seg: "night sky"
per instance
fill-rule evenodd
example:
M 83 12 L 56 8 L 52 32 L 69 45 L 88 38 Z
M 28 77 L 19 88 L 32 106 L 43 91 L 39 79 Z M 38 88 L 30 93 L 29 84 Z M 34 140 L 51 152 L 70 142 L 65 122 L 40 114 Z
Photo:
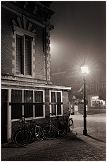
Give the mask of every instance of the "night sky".
M 56 12 L 55 13 L 52 17 L 51 22 L 54 26 L 54 30 L 52 31 L 51 32 L 51 52 L 52 60 L 51 58 L 52 66 L 52 78 L 54 83 L 57 84 L 63 85 L 70 86 L 74 84 L 79 84 L 80 80 L 81 80 L 80 67 L 84 62 L 89 66 L 90 72 L 88 79 L 90 81 L 94 80 L 98 82 L 103 81 L 105 81 L 106 75 L 106 2 L 104 1 L 59 1 L 54 1 L 51 5 L 51 9 Z

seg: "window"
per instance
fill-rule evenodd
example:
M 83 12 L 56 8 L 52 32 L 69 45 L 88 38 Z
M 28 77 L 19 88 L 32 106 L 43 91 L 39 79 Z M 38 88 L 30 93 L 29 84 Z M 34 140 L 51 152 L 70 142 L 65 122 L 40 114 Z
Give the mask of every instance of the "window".
M 24 93 L 24 114 L 25 118 L 29 117 L 33 117 L 33 91 L 31 91 L 25 90 Z
M 24 74 L 24 65 L 23 67 L 24 63 L 23 65 L 24 61 L 23 48 L 23 43 L 22 45 L 23 41 L 23 37 L 18 35 L 16 35 L 16 72 L 20 74 Z
M 31 65 L 32 67 L 31 60 L 32 46 L 32 38 L 28 36 L 25 36 L 25 75 L 31 75 Z
M 11 93 L 11 118 L 13 119 L 17 119 L 21 118 L 22 114 L 22 91 L 20 90 L 12 90 Z
M 56 101 L 57 103 L 56 98 L 55 92 L 51 92 L 51 113 L 55 115 L 56 115 Z
M 61 92 L 57 92 L 51 91 L 51 95 L 50 93 L 51 97 L 50 95 L 51 103 L 50 113 L 53 115 L 62 115 L 62 101 L 61 103 L 62 99 L 62 95 Z
M 59 92 L 57 92 L 57 115 L 60 115 L 61 113 L 61 93 Z
M 35 91 L 35 117 L 40 117 L 44 116 L 44 112 L 43 107 L 44 106 L 43 103 L 43 91 Z
M 44 92 L 42 90 L 38 91 L 40 90 L 35 91 L 31 90 L 13 90 L 12 88 L 11 93 L 11 104 L 10 102 L 11 108 L 11 118 L 12 120 L 16 119 L 20 119 L 22 117 L 22 113 L 23 114 L 25 118 L 29 118 L 44 117 L 45 110 L 44 107 L 45 109 L 44 105 L 45 107 L 43 100 L 44 102 Z
M 32 58 L 31 60 L 32 56 L 32 37 L 25 35 L 23 35 L 19 36 L 21 35 L 16 35 L 16 73 L 19 74 L 27 75 L 31 75 L 32 71 Z

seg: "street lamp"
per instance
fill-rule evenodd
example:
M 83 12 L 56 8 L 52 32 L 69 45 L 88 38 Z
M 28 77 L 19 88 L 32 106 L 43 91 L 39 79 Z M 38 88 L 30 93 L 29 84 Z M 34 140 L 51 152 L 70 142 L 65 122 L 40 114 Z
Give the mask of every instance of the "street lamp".
M 83 95 L 84 93 L 84 117 L 83 115 L 84 119 L 84 126 L 83 135 L 85 135 L 86 137 L 87 133 L 87 129 L 86 126 L 87 128 L 86 123 L 86 115 L 87 117 L 86 112 L 86 76 L 89 72 L 88 66 L 87 65 L 83 65 L 82 67 L 81 65 L 81 72 L 83 75 L 84 91 Z

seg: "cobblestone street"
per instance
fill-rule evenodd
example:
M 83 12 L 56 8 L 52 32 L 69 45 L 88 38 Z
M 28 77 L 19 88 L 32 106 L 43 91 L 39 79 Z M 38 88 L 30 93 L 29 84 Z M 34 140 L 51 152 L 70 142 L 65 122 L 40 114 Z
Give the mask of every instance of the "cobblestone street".
M 68 134 L 66 137 L 57 139 L 52 139 L 41 141 L 37 141 L 24 147 L 19 148 L 14 146 L 10 148 L 8 147 L 10 146 L 2 148 L 1 155 L 2 155 L 1 158 L 2 161 L 105 161 L 106 159 L 106 145 L 104 136 L 105 136 L 104 132 L 105 128 L 105 119 L 104 121 L 105 115 L 102 115 L 102 119 L 103 121 L 99 123 L 100 128 L 102 127 L 102 131 L 101 129 L 94 129 L 91 124 L 93 118 L 88 122 L 88 126 L 90 125 L 89 129 L 88 130 L 90 134 L 87 136 L 83 136 L 81 132 L 82 129 L 81 128 L 78 124 L 79 123 L 81 124 L 79 116 L 78 117 L 77 125 L 79 126 L 74 129 L 78 133 L 77 136 L 71 135 L 73 134 Z M 99 116 L 98 116 L 93 124 L 93 125 L 96 124 L 97 120 L 98 118 L 99 120 Z M 95 130 L 97 134 L 96 135 L 96 139 L 95 136 Z M 76 126 L 76 119 L 74 119 L 75 123 Z M 97 131 L 99 130 L 101 130 L 101 133 Z M 102 132 L 103 130 L 103 134 L 101 134 Z

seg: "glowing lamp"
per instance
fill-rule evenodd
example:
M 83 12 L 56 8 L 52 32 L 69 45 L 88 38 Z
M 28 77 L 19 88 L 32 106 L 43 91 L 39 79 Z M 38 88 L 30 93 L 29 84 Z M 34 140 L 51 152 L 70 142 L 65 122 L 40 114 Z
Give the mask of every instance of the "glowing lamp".
M 86 65 L 82 66 L 81 67 L 81 73 L 84 74 L 88 74 L 89 72 L 88 66 Z

